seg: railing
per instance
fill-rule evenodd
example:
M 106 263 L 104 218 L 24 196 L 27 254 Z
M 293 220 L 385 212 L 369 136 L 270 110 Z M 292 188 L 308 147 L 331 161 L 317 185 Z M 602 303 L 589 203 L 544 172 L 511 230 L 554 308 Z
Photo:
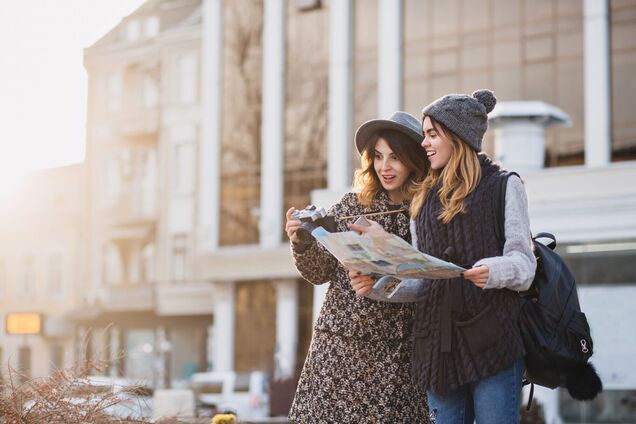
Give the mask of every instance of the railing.
M 172 282 L 158 283 L 155 290 L 156 298 L 156 312 L 161 315 L 168 315 L 197 314 L 202 315 L 211 314 L 214 307 L 213 303 L 214 295 L 213 284 L 206 281 L 197 281 L 187 280 L 180 282 Z
M 107 216 L 106 218 L 112 225 L 136 223 L 149 223 L 157 219 L 157 193 L 153 190 L 126 190 L 113 197 L 106 211 Z
M 83 306 L 103 312 L 143 311 L 154 311 L 161 315 L 209 315 L 213 312 L 214 285 L 207 281 L 193 281 L 187 280 L 181 282 L 159 283 L 110 283 L 85 294 L 86 299 L 91 298 Z
M 117 134 L 124 136 L 135 136 L 155 134 L 159 132 L 160 127 L 159 120 L 160 112 L 158 108 L 134 108 L 136 109 L 125 110 L 120 113 L 114 123 Z
M 150 283 L 124 283 L 120 284 L 113 284 L 100 288 L 97 292 L 97 301 L 101 308 L 106 311 L 147 311 L 154 310 L 155 304 L 155 285 Z

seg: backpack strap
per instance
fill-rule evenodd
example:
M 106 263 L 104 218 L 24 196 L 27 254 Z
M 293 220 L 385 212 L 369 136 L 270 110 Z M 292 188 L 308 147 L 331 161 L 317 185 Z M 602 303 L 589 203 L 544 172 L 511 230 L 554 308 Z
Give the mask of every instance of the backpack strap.
M 550 241 L 549 243 L 545 245 L 552 250 L 556 249 L 557 244 L 555 236 L 553 234 L 546 232 L 540 232 L 533 237 L 533 240 L 542 239 L 549 239 Z
M 534 392 L 534 383 L 529 382 L 529 381 L 524 379 L 522 383 L 522 387 L 523 386 L 530 384 L 530 388 L 528 402 L 527 401 L 526 411 L 530 411 L 532 405 Z
M 497 183 L 495 197 L 495 209 L 497 216 L 497 224 L 495 230 L 497 239 L 499 240 L 502 251 L 505 244 L 505 197 L 508 180 L 511 175 L 515 175 L 520 178 L 519 173 L 503 171 Z M 537 298 L 537 289 L 532 285 L 527 291 L 515 292 L 520 298 L 529 299 Z M 551 238 L 556 246 L 555 238 L 552 234 L 546 233 L 539 233 L 536 237 Z
M 503 171 L 498 179 L 498 184 L 496 188 L 495 199 L 495 209 L 497 216 L 497 225 L 495 229 L 496 235 L 502 249 L 505 243 L 505 199 L 508 180 L 511 175 L 515 175 L 520 178 L 520 176 L 515 172 Z

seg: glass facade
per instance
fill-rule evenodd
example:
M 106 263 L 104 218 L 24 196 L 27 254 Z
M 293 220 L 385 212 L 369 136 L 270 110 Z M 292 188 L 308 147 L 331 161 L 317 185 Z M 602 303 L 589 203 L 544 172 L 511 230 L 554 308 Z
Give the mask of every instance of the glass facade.
M 262 32 L 263 18 L 262 1 L 238 0 L 226 3 L 224 20 L 223 85 L 222 118 L 221 173 L 220 246 L 254 244 L 258 242 L 258 209 L 260 204 L 261 116 L 262 80 Z
M 591 401 L 587 402 L 582 402 L 574 400 L 569 396 L 565 390 L 559 390 L 560 409 L 560 413 L 564 423 L 631 423 L 636 422 L 636 390 L 604 390 L 598 397 Z
M 127 330 L 124 339 L 124 350 L 126 354 L 124 358 L 125 375 L 129 380 L 140 382 L 144 384 L 151 385 L 154 380 L 154 376 L 157 371 L 157 367 L 155 359 L 156 355 L 155 351 L 156 347 L 155 333 L 153 329 L 139 328 Z
M 201 323 L 184 322 L 175 325 L 168 329 L 168 335 L 172 348 L 169 353 L 168 358 L 170 378 L 173 387 L 182 386 L 187 385 L 190 378 L 193 373 L 207 371 L 206 350 L 207 332 L 205 326 Z
M 31 347 L 27 346 L 22 346 L 18 348 L 18 378 L 19 382 L 23 382 L 27 381 L 31 377 L 32 369 L 32 351 Z
M 598 284 L 636 284 L 636 268 L 634 264 L 636 260 L 636 241 L 623 241 L 619 243 L 595 243 L 571 245 L 564 246 L 557 249 L 564 259 L 577 280 L 577 285 Z
M 377 0 L 354 0 L 353 78 L 353 132 L 363 123 L 371 119 L 377 118 L 378 110 L 377 98 L 378 76 L 378 19 Z M 360 163 L 360 156 L 354 147 L 352 160 L 354 170 Z M 353 144 L 353 134 L 350 140 Z
M 300 210 L 310 203 L 310 195 L 312 190 L 326 187 L 328 92 L 329 54 L 329 38 L 320 35 L 329 25 L 329 13 L 327 7 L 304 12 L 299 10 L 293 2 L 289 2 L 286 20 L 286 34 L 287 62 L 285 80 L 286 85 L 284 161 L 284 211 L 293 206 Z
M 276 335 L 276 290 L 272 281 L 245 281 L 237 284 L 235 290 L 235 359 L 234 370 L 238 372 L 247 372 L 257 370 L 274 371 L 274 366 Z
M 424 105 L 447 93 L 472 93 L 475 89 L 490 88 L 494 90 L 499 101 L 540 100 L 557 106 L 572 118 L 573 125 L 569 128 L 550 129 L 546 135 L 546 165 L 550 166 L 582 163 L 584 123 L 583 98 L 583 2 L 578 0 L 553 1 L 547 0 L 532 1 L 516 0 L 405 0 L 405 109 L 419 116 Z M 484 150 L 492 154 L 494 150 L 491 134 L 487 134 Z
M 636 114 L 634 114 L 634 99 L 636 99 L 636 81 L 633 76 L 636 68 L 636 0 L 610 0 L 610 26 L 612 98 L 612 148 L 614 160 L 636 160 Z
M 546 134 L 546 167 L 583 164 L 584 124 L 583 2 L 579 0 L 448 0 L 404 0 L 404 109 L 419 117 L 422 107 L 445 93 L 456 92 L 469 93 L 484 86 L 494 89 L 499 101 L 540 100 L 557 106 L 571 116 L 571 127 L 549 129 Z M 221 245 L 254 244 L 258 242 L 258 223 L 260 203 L 260 158 L 262 47 L 262 2 L 252 2 L 243 9 L 241 1 L 229 3 L 225 9 L 225 37 L 228 41 L 224 55 L 224 77 L 221 218 Z M 285 117 L 284 210 L 291 206 L 301 207 L 308 203 L 311 190 L 326 187 L 329 38 L 320 34 L 330 27 L 328 6 L 303 12 L 292 3 L 288 3 L 286 19 Z M 629 70 L 636 64 L 635 6 L 633 1 L 611 1 L 612 95 L 613 114 L 612 122 L 614 159 L 631 158 L 635 148 L 636 127 L 627 104 L 636 92 Z M 378 57 L 378 8 L 376 0 L 354 0 L 353 106 L 353 129 L 377 115 Z M 495 151 L 491 133 L 487 133 L 484 150 L 491 154 Z M 355 166 L 360 162 L 355 150 L 351 158 Z

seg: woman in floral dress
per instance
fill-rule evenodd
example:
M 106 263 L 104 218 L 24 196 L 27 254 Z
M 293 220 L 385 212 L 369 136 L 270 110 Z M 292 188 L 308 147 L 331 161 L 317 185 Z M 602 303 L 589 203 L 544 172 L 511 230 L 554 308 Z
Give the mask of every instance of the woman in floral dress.
M 294 207 L 287 212 L 286 231 L 292 243 L 292 254 L 298 271 L 310 284 L 330 283 L 320 314 L 315 325 L 311 346 L 301 375 L 289 417 L 293 423 L 429 423 L 426 396 L 411 382 L 410 365 L 413 305 L 378 302 L 356 295 L 351 288 L 347 270 L 325 249 L 314 240 L 302 244 L 296 232 L 301 222 L 293 217 Z M 383 212 L 372 217 L 388 231 L 410 241 L 408 206 L 419 184 L 427 174 L 428 164 L 424 150 L 420 146 L 422 139 L 420 121 L 405 112 L 396 112 L 388 120 L 373 120 L 361 125 L 356 134 L 356 146 L 361 155 L 361 168 L 356 171 L 355 190 L 344 195 L 327 213 L 336 217 L 338 225 L 337 231 L 347 231 L 349 225 L 360 215 Z

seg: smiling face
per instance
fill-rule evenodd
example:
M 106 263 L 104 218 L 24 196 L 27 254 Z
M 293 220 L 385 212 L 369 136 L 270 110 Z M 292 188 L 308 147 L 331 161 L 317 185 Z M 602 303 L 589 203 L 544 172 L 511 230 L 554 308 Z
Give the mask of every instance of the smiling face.
M 402 186 L 407 180 L 410 174 L 409 170 L 397 157 L 384 138 L 380 137 L 375 144 L 374 159 L 374 169 L 379 179 L 382 186 L 387 192 L 390 199 L 394 202 L 400 202 L 404 200 L 404 196 L 401 190 Z
M 453 152 L 453 146 L 450 137 L 438 130 L 433 124 L 429 116 L 425 116 L 423 123 L 423 130 L 424 138 L 422 145 L 426 151 L 428 159 L 432 169 L 436 170 L 443 169 L 449 161 Z

